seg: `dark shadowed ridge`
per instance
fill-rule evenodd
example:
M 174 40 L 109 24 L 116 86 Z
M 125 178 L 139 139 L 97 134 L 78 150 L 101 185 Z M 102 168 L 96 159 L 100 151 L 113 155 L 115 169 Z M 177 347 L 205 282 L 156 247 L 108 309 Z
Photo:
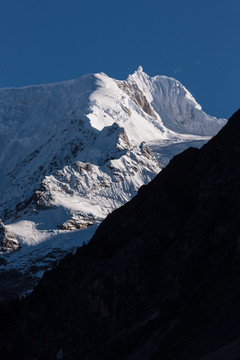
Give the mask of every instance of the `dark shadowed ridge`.
M 79 359 L 83 360 L 108 359 L 144 360 L 157 359 L 194 360 L 240 337 L 240 285 L 240 140 L 240 110 L 238 110 L 220 132 L 200 150 L 192 148 L 173 158 L 169 165 L 148 185 L 140 188 L 138 195 L 126 205 L 115 211 L 102 223 L 89 244 L 79 249 L 76 255 L 68 255 L 53 271 L 46 273 L 32 294 L 23 301 L 16 301 L 1 306 L 0 359 Z

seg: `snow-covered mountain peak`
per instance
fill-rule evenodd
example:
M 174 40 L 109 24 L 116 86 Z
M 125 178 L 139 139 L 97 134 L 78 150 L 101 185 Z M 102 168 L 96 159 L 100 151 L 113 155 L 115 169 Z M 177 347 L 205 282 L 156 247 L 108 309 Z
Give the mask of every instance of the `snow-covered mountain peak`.
M 136 83 L 147 82 L 150 77 L 148 74 L 143 71 L 143 67 L 140 65 L 136 71 L 132 74 L 129 74 L 127 81 L 130 83 Z
M 17 89 L 0 89 L 0 171 L 1 175 L 0 190 L 0 216 L 3 220 L 3 244 L 1 249 L 8 249 L 6 245 L 6 236 L 12 240 L 7 243 L 19 251 L 8 257 L 8 267 L 15 268 L 17 262 L 19 267 L 29 269 L 31 262 L 38 262 L 36 255 L 54 252 L 55 259 L 62 255 L 62 249 L 71 249 L 87 241 L 98 224 L 114 209 L 122 205 L 133 197 L 141 186 L 149 182 L 174 155 L 189 146 L 195 144 L 199 146 L 205 142 L 225 124 L 226 120 L 215 118 L 204 113 L 187 90 L 177 80 L 163 76 L 149 77 L 140 66 L 136 72 L 123 81 L 115 80 L 103 73 L 86 75 L 81 78 L 60 83 L 26 87 Z M 31 257 L 31 261 L 24 254 Z
M 148 76 L 141 68 L 128 77 L 127 82 L 131 87 L 135 87 L 139 92 L 143 93 L 147 101 L 153 110 L 157 114 L 157 118 L 161 120 L 164 126 L 168 129 L 181 134 L 186 133 L 198 135 L 213 135 L 218 131 L 217 129 L 225 124 L 226 120 L 224 119 L 217 119 L 204 113 L 201 107 L 192 95 L 180 82 L 173 78 L 159 75 L 152 77 Z
M 147 76 L 145 75 L 149 76 L 143 71 L 143 68 L 140 64 L 139 66 L 136 71 L 135 71 L 133 75 L 135 74 L 135 76 Z M 129 76 L 131 76 L 130 74 Z

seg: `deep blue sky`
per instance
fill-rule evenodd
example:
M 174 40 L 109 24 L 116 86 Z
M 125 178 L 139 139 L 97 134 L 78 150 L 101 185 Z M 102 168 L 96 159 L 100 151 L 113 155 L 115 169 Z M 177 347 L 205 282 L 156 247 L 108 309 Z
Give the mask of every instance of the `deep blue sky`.
M 144 71 L 150 75 L 165 75 L 174 77 L 183 83 L 193 95 L 207 113 L 220 117 L 228 117 L 240 106 L 239 95 L 240 71 L 240 0 L 120 0 L 1 0 L 0 5 L 0 87 L 21 86 L 66 80 L 88 73 L 104 72 L 110 76 L 119 79 L 124 79 L 141 65 Z

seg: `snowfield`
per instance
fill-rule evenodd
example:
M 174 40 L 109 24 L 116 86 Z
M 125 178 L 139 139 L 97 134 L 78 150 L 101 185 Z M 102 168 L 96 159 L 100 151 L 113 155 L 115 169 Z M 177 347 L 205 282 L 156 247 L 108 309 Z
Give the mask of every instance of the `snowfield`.
M 98 225 L 111 211 L 129 201 L 143 184 L 147 184 L 170 160 L 173 156 L 190 146 L 201 146 L 221 129 L 227 120 L 207 115 L 184 86 L 175 79 L 164 76 L 149 77 L 140 66 L 136 72 L 123 81 L 112 79 L 103 73 L 90 75 L 77 79 L 59 83 L 19 88 L 0 88 L 0 169 L 1 173 L 0 192 L 0 217 L 9 231 L 16 237 L 19 247 L 17 251 L 11 252 L 11 241 L 1 247 L 2 270 L 15 269 L 29 274 L 33 265 L 40 269 L 46 269 L 54 261 L 58 261 L 66 251 L 71 251 L 91 238 Z

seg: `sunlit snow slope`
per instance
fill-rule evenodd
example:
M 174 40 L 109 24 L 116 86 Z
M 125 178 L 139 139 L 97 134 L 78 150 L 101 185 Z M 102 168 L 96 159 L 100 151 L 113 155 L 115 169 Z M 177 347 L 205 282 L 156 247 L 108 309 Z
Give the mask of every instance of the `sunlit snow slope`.
M 2 241 L 0 245 L 4 258 L 4 269 L 8 268 L 29 269 L 32 264 L 44 263 L 47 267 L 46 254 L 54 254 L 53 258 L 58 260 L 57 249 L 62 257 L 62 250 L 72 249 L 90 238 L 97 225 L 109 212 L 127 202 L 137 191 L 140 186 L 148 182 L 166 165 L 173 155 L 194 144 L 200 146 L 220 130 L 227 120 L 206 115 L 190 93 L 177 80 L 163 76 L 150 77 L 140 68 L 125 81 L 115 80 L 102 73 L 93 75 L 87 75 L 81 78 L 61 83 L 27 87 L 18 89 L 12 88 L 0 89 L 0 171 L 1 175 L 0 192 L 0 215 L 5 225 L 2 231 Z M 8 233 L 18 241 L 20 248 L 14 254 L 8 252 L 16 247 L 16 240 L 12 243 L 6 240 Z

